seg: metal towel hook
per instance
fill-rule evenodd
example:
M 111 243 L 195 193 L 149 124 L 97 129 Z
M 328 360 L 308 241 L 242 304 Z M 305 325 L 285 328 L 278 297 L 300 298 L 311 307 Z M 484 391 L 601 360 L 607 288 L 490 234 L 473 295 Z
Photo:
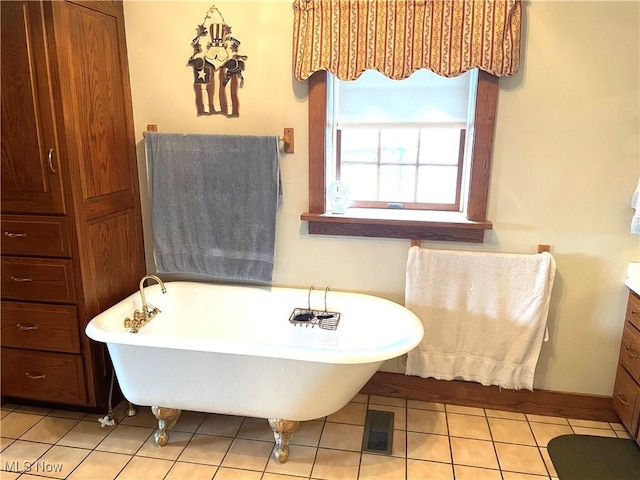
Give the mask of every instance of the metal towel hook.
M 311 285 L 308 292 L 308 310 L 311 311 L 311 302 L 310 304 L 311 293 L 314 289 L 313 285 L 312 287 Z
M 330 290 L 329 287 L 326 287 L 324 297 L 324 311 L 326 314 L 327 310 L 327 294 Z

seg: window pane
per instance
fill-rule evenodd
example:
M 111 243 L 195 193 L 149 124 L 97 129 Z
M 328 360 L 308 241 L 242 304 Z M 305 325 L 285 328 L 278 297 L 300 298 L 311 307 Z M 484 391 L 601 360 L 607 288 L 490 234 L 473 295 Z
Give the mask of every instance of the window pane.
M 417 152 L 419 130 L 415 129 L 385 129 L 381 131 L 380 143 L 381 147 L 381 163 L 407 163 L 416 164 L 418 150 Z
M 377 165 L 369 165 L 353 164 L 349 165 L 343 164 L 341 168 L 341 176 L 340 180 L 348 185 L 351 190 L 351 200 L 369 201 L 373 201 L 377 200 Z
M 377 157 L 378 139 L 379 131 L 376 129 L 343 129 L 341 132 L 341 162 L 362 162 L 377 163 Z
M 387 202 L 412 202 L 414 198 L 416 167 L 412 166 L 396 166 L 382 165 L 380 168 L 380 200 Z
M 459 160 L 460 140 L 460 130 L 447 128 L 436 128 L 432 129 L 424 129 L 420 131 L 420 149 L 419 162 L 422 164 L 440 164 L 457 165 Z
M 417 201 L 425 203 L 435 203 L 454 204 L 456 196 L 457 172 L 457 167 L 447 166 L 420 166 L 418 174 L 418 190 Z

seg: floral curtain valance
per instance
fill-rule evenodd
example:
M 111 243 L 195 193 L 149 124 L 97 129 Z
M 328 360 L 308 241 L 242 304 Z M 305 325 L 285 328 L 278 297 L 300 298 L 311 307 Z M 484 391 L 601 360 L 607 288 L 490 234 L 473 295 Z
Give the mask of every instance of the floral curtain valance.
M 316 71 L 326 70 L 343 80 L 355 80 L 364 70 L 375 69 L 394 79 L 406 78 L 417 69 L 425 68 L 444 76 L 457 76 L 472 68 L 478 68 L 497 76 L 507 76 L 517 72 L 519 65 L 520 51 L 521 7 L 520 0 L 294 0 L 294 75 L 299 80 L 304 80 Z

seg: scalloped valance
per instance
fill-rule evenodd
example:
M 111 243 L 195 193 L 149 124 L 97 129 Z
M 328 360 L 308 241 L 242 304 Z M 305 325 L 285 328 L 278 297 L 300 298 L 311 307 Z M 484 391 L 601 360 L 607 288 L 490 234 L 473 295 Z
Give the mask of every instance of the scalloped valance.
M 425 68 L 447 77 L 457 76 L 472 68 L 478 68 L 496 76 L 510 76 L 518 70 L 520 57 L 521 0 L 294 0 L 294 17 L 293 62 L 295 78 L 303 81 L 316 71 L 327 70 L 342 80 L 355 80 L 366 69 L 376 70 L 393 79 L 405 78 L 418 69 Z

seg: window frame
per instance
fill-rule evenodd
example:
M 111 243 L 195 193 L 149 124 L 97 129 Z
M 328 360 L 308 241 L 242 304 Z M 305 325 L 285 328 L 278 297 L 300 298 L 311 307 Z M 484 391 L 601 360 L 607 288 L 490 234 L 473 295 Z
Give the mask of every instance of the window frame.
M 328 122 L 327 107 L 327 71 L 318 71 L 308 78 L 309 207 L 308 212 L 301 214 L 301 219 L 308 222 L 309 234 L 415 239 L 480 243 L 484 242 L 484 231 L 493 228 L 492 224 L 487 218 L 488 197 L 498 92 L 498 77 L 479 71 L 474 124 L 473 151 L 470 167 L 470 180 L 466 212 L 451 212 L 385 209 L 350 208 L 346 214 L 326 213 L 325 166 L 330 139 L 326 138 Z

